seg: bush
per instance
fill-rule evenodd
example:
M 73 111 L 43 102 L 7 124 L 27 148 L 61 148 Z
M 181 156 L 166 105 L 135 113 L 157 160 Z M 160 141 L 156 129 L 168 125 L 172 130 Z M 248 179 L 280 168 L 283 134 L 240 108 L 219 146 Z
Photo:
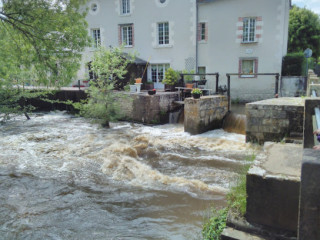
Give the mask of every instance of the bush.
M 168 85 L 174 85 L 178 82 L 179 78 L 179 72 L 176 71 L 171 68 L 169 68 L 165 73 L 165 77 L 163 81 L 163 83 L 167 84 Z
M 283 59 L 282 68 L 282 75 L 285 76 L 304 76 L 305 74 L 305 70 L 304 72 L 305 66 L 305 58 L 303 53 L 299 52 L 297 53 L 290 53 L 286 55 Z
M 214 208 L 212 210 L 213 215 L 206 223 L 203 228 L 202 233 L 203 240 L 220 240 L 220 238 L 221 234 L 226 226 L 227 215 L 228 213 L 228 208 L 224 208 L 218 211 Z

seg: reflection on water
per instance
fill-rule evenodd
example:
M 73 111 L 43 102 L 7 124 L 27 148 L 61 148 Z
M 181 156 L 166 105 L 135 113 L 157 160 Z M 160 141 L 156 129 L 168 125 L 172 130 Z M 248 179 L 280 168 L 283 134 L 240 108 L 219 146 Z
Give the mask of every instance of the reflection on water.
M 243 135 L 228 133 L 218 130 L 195 136 L 184 133 L 182 125 L 167 125 L 152 127 L 128 123 L 120 123 L 112 124 L 111 129 L 104 129 L 92 124 L 81 118 L 77 118 L 61 113 L 52 113 L 43 115 L 34 115 L 30 121 L 19 119 L 0 126 L 0 235 L 4 239 L 183 239 L 199 239 L 204 212 L 213 204 L 220 206 L 225 205 L 225 194 L 244 163 L 245 155 L 254 150 L 251 145 L 245 144 Z

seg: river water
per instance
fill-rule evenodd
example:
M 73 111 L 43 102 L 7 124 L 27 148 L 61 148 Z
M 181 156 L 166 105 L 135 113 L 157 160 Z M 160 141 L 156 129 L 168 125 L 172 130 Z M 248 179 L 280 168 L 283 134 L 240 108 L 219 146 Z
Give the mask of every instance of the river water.
M 220 207 L 226 204 L 225 195 L 244 164 L 246 155 L 258 150 L 245 143 L 245 136 L 218 130 L 195 136 L 191 136 L 183 131 L 183 125 L 146 126 L 124 122 L 112 124 L 110 129 L 104 129 L 82 118 L 77 118 L 62 112 L 33 115 L 30 121 L 19 118 L 0 126 L 0 239 L 117 239 L 121 240 L 148 239 L 200 239 L 201 228 L 209 208 L 213 205 Z

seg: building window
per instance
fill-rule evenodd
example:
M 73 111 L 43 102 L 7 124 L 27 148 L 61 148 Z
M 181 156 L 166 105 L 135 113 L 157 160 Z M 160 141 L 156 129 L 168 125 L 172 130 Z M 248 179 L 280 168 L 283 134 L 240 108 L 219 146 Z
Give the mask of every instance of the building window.
M 198 40 L 201 41 L 207 41 L 207 24 L 205 23 L 199 23 L 198 30 Z
M 257 76 L 253 74 L 256 74 L 258 70 L 258 59 L 240 59 L 239 62 L 239 72 L 241 75 L 241 77 L 255 77 Z
M 161 45 L 165 45 L 169 44 L 169 23 L 167 22 L 163 22 L 165 23 L 158 23 L 158 44 Z
M 101 45 L 101 42 L 100 29 L 91 29 L 91 34 L 93 41 L 93 47 L 96 48 Z
M 122 44 L 126 47 L 132 47 L 133 45 L 133 25 L 131 24 L 129 25 L 122 25 L 120 26 L 121 36 L 121 44 Z
M 198 73 L 201 74 L 206 74 L 206 67 L 198 67 Z M 206 75 L 200 75 L 200 80 L 205 80 L 206 79 Z
M 243 37 L 242 41 L 245 43 L 255 42 L 255 36 L 256 22 L 256 18 L 243 18 Z
M 121 2 L 121 14 L 123 15 L 130 14 L 130 0 L 120 0 Z
M 163 79 L 165 75 L 166 70 L 171 67 L 170 66 L 169 64 L 151 64 L 151 80 L 154 82 L 162 82 Z

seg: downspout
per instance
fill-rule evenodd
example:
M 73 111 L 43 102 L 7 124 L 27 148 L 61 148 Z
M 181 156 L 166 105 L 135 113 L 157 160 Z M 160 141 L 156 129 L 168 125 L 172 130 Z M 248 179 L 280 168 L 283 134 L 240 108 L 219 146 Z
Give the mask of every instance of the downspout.
M 195 38 L 196 42 L 196 58 L 195 63 L 196 61 L 196 67 L 195 72 L 198 73 L 198 51 L 199 53 L 198 48 L 198 24 L 199 18 L 198 20 L 199 14 L 198 0 L 194 0 L 196 1 L 196 24 L 195 29 L 196 27 L 196 35 L 195 33 L 196 40 Z

